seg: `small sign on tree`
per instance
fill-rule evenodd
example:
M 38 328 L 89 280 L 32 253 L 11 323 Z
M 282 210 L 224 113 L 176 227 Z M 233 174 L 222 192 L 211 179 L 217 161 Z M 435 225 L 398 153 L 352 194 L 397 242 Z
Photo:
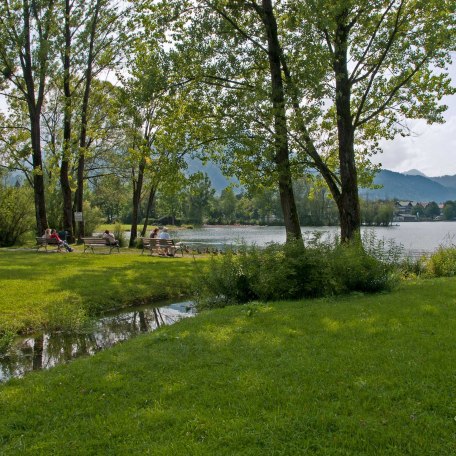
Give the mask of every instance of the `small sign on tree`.
M 82 222 L 83 220 L 83 213 L 81 212 L 75 212 L 74 215 L 75 222 Z

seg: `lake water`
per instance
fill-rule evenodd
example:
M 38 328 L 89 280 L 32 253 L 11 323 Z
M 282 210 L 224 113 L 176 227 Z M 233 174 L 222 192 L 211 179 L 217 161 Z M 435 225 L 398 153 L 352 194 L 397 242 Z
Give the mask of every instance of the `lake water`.
M 285 243 L 285 228 L 273 226 L 206 226 L 201 228 L 171 232 L 172 237 L 177 240 L 196 248 L 199 246 L 204 247 L 222 248 L 227 245 L 236 246 L 242 243 L 264 246 L 271 242 Z M 441 245 L 449 246 L 456 243 L 456 222 L 407 222 L 388 227 L 362 227 L 362 233 L 373 233 L 377 239 L 382 239 L 402 245 L 405 251 L 433 251 Z M 333 237 L 339 234 L 340 227 L 302 227 L 303 239 L 311 239 L 317 233 L 324 238 Z

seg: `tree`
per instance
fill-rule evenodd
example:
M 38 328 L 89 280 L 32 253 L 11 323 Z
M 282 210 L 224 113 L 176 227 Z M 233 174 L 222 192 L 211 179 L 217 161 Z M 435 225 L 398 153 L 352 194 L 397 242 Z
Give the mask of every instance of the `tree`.
M 255 181 L 252 177 L 261 173 L 268 181 L 268 185 L 274 184 L 278 187 L 281 198 L 287 235 L 289 239 L 299 239 L 301 235 L 295 204 L 292 185 L 283 84 L 280 69 L 280 58 L 276 44 L 277 25 L 270 9 L 254 11 L 255 19 L 260 26 L 265 44 L 261 48 L 250 46 L 246 39 L 238 46 L 237 29 L 225 27 L 226 18 L 224 6 L 237 18 L 247 17 L 239 2 L 232 2 L 234 7 L 228 2 L 202 2 L 194 5 L 190 2 L 165 2 L 161 5 L 148 1 L 142 2 L 141 11 L 145 11 L 145 4 L 153 13 L 143 17 L 143 26 L 150 29 L 153 18 L 162 15 L 177 16 L 181 11 L 183 15 L 189 12 L 192 20 L 194 11 L 198 17 L 186 34 L 179 30 L 180 18 L 175 32 L 174 55 L 177 60 L 182 79 L 190 83 L 194 90 L 190 93 L 198 102 L 195 111 L 204 127 L 196 131 L 205 147 L 200 152 L 217 158 L 227 170 L 253 185 Z M 227 157 L 238 156 L 229 163 Z M 208 34 L 208 30 L 215 30 L 216 34 Z M 252 22 L 252 15 L 246 20 Z M 239 50 L 237 57 L 232 56 Z M 247 65 L 243 60 L 247 56 Z
M 87 4 L 86 20 L 84 24 L 84 29 L 80 36 L 81 41 L 84 45 L 80 49 L 78 58 L 82 61 L 83 77 L 78 80 L 82 85 L 82 94 L 79 112 L 79 125 L 77 162 L 76 173 L 76 187 L 73 207 L 76 212 L 83 212 L 84 202 L 84 184 L 86 176 L 86 161 L 91 143 L 90 132 L 90 126 L 91 108 L 95 110 L 97 105 L 91 107 L 92 91 L 96 76 L 103 71 L 117 67 L 120 53 L 121 17 L 120 7 L 115 1 L 107 0 L 92 0 Z M 78 222 L 78 234 L 79 238 L 84 235 L 84 222 Z
M 317 53 L 305 56 L 310 59 L 310 67 L 321 69 L 315 73 L 324 75 L 322 82 L 327 88 L 321 87 L 322 94 L 330 97 L 332 103 L 325 112 L 320 125 L 328 130 L 337 129 L 337 162 L 339 177 L 330 172 L 303 122 L 297 93 L 299 68 L 292 74 L 288 68 L 288 56 L 283 52 L 283 67 L 292 98 L 296 100 L 293 104 L 305 150 L 325 179 L 339 208 L 342 240 L 350 240 L 358 233 L 360 224 L 358 191 L 359 156 L 366 158 L 377 149 L 378 140 L 383 137 L 392 139 L 397 133 L 408 134 L 408 129 L 404 125 L 405 118 L 422 118 L 431 123 L 444 121 L 441 115 L 445 108 L 437 103 L 443 95 L 454 93 L 445 66 L 451 61 L 450 52 L 454 47 L 454 6 L 450 2 L 403 0 L 375 1 L 315 0 L 291 6 L 294 11 L 293 21 L 303 40 L 303 49 L 315 49 L 317 43 Z
M 425 208 L 424 211 L 425 216 L 432 219 L 440 215 L 440 209 L 437 203 L 433 201 L 429 203 L 428 203 Z
M 188 221 L 197 225 L 201 225 L 204 221 L 205 216 L 208 214 L 210 203 L 215 193 L 210 180 L 207 174 L 199 172 L 190 176 L 188 180 L 187 191 L 185 200 L 184 214 Z
M 13 2 L 2 0 L 0 4 L 0 62 L 4 79 L 8 82 L 9 90 L 3 93 L 9 98 L 18 97 L 26 103 L 28 111 L 33 169 L 33 183 L 37 234 L 42 235 L 47 224 L 41 143 L 41 116 L 53 47 L 54 38 L 52 34 L 55 21 L 55 0 L 44 1 L 28 0 Z M 15 93 L 10 89 L 15 87 Z
M 205 84 L 215 84 L 221 95 L 209 93 L 216 103 L 211 113 L 211 121 L 222 109 L 227 115 L 219 120 L 226 131 L 230 115 L 236 117 L 238 137 L 232 140 L 228 151 L 233 157 L 232 161 L 244 175 L 265 169 L 251 158 L 254 143 L 263 162 L 285 156 L 284 150 L 296 152 L 288 156 L 292 173 L 299 174 L 305 166 L 317 169 L 324 179 L 338 208 L 341 227 L 341 239 L 347 242 L 358 236 L 361 223 L 357 183 L 372 178 L 369 156 L 378 151 L 379 138 L 392 138 L 398 133 L 409 134 L 404 122 L 408 118 L 421 118 L 431 122 L 441 122 L 444 108 L 439 102 L 443 95 L 454 93 L 446 68 L 454 45 L 454 4 L 448 1 L 394 0 L 387 1 L 315 0 L 305 2 L 237 1 L 207 0 L 203 2 L 164 2 L 185 28 L 174 30 L 180 52 L 187 42 L 187 72 Z M 268 92 L 265 85 L 265 61 L 268 65 L 271 85 Z M 258 138 L 259 124 L 266 139 L 262 144 Z M 286 160 L 283 166 L 276 165 L 278 174 L 287 169 Z M 228 89 L 236 92 L 235 98 L 226 94 Z M 235 110 L 242 104 L 241 115 Z M 190 39 L 184 37 L 187 31 L 192 35 Z M 203 63 L 197 68 L 195 61 Z M 269 107 L 265 102 L 269 94 Z
M 223 189 L 220 196 L 219 201 L 220 209 L 222 213 L 223 217 L 224 223 L 230 224 L 235 221 L 235 217 L 237 204 L 237 200 L 232 188 L 228 187 Z
M 453 201 L 446 201 L 444 205 L 443 211 L 443 215 L 445 220 L 454 220 L 456 217 L 456 203 Z
M 120 219 L 127 213 L 130 208 L 129 204 L 127 183 L 120 176 L 113 174 L 109 174 L 93 179 L 93 188 L 91 202 L 93 205 L 100 208 L 105 218 L 105 222 L 112 223 Z

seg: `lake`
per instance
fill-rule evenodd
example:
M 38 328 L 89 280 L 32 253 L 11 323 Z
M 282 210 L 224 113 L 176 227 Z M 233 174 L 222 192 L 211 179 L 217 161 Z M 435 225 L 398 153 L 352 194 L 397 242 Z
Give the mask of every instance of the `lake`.
M 271 242 L 285 243 L 285 228 L 274 226 L 205 226 L 200 228 L 181 230 L 170 233 L 176 241 L 181 241 L 194 247 L 208 247 L 219 248 L 229 245 L 236 246 L 244 242 L 249 245 L 253 244 L 263 246 Z M 362 233 L 373 233 L 377 239 L 382 239 L 402 245 L 405 251 L 433 251 L 441 245 L 449 246 L 456 243 L 456 222 L 407 222 L 388 227 L 362 227 Z M 336 236 L 339 232 L 339 227 L 302 227 L 303 239 L 310 239 L 317 233 L 325 238 Z

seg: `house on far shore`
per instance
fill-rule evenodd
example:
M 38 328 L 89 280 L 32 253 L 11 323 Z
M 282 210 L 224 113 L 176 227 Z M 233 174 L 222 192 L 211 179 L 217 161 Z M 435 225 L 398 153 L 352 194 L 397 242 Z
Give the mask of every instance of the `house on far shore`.
M 415 209 L 418 203 L 413 201 L 395 201 L 394 216 L 394 221 L 399 222 L 415 221 L 418 220 Z
M 432 203 L 426 202 L 405 201 L 396 200 L 394 208 L 394 217 L 393 221 L 398 222 L 418 221 L 441 220 L 443 219 L 443 211 L 445 204 L 443 203 L 437 204 L 441 214 L 431 216 L 427 214 L 423 215 L 422 211 L 420 217 L 420 211 L 425 208 Z M 433 206 L 437 203 L 432 202 Z

